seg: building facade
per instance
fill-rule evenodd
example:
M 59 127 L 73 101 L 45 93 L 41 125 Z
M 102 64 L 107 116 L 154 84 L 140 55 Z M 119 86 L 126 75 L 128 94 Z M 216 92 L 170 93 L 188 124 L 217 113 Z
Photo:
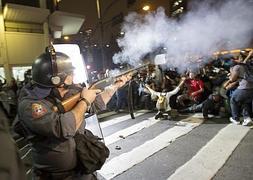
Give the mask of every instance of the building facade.
M 90 64 L 96 69 L 102 69 L 106 67 L 112 67 L 112 57 L 115 52 L 119 51 L 116 40 L 120 37 L 124 36 L 124 32 L 121 32 L 121 27 L 125 16 L 132 12 L 145 15 L 145 14 L 156 11 L 157 7 L 163 7 L 167 15 L 172 18 L 179 18 L 186 10 L 187 0 L 154 0 L 156 1 L 148 0 L 74 0 L 74 4 L 67 0 L 61 0 L 59 4 L 59 9 L 63 11 L 74 12 L 85 15 L 86 21 L 81 29 L 81 32 L 77 35 L 71 37 L 67 41 L 71 42 L 75 42 L 79 44 L 83 51 L 85 57 Z M 62 39 L 63 42 L 67 40 Z
M 82 15 L 74 14 L 58 11 L 57 5 L 58 5 L 56 0 L 35 0 L 31 1 L 27 0 L 2 0 L 0 3 L 0 40 L 1 44 L 0 55 L 0 74 L 8 80 L 12 77 L 19 80 L 23 79 L 22 75 L 26 70 L 30 68 L 33 61 L 36 57 L 44 51 L 46 46 L 56 38 L 59 38 L 63 35 L 76 34 L 84 22 L 84 16 Z

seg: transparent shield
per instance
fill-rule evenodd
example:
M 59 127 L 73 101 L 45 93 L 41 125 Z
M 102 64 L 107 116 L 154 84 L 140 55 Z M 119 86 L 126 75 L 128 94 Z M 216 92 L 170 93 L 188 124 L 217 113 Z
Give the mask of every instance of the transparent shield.
M 91 114 L 93 115 L 89 115 L 85 116 L 85 120 L 86 124 L 85 128 L 89 130 L 95 135 L 101 138 L 103 138 L 103 134 L 101 130 L 97 115 L 95 114 Z

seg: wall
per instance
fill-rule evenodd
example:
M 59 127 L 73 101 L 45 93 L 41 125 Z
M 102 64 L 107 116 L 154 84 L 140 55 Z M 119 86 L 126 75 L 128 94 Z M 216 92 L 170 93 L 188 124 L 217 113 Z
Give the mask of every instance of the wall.
M 26 33 L 9 32 L 5 32 L 6 41 L 7 49 L 7 55 L 9 60 L 9 64 L 12 65 L 27 65 L 32 64 L 33 60 L 40 54 L 44 51 L 46 45 L 44 43 L 44 34 Z

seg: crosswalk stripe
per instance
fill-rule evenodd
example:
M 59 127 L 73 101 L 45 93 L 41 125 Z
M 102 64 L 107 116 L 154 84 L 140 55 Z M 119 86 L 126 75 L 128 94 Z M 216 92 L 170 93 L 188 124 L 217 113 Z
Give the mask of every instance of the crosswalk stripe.
M 113 115 L 117 114 L 117 112 L 111 111 L 110 112 L 102 113 L 103 114 L 98 114 L 98 118 L 102 119 L 103 118 L 109 117 Z
M 211 179 L 216 173 L 223 165 L 243 138 L 248 133 L 249 129 L 248 127 L 238 126 L 240 125 L 229 124 L 224 128 L 200 150 L 192 159 L 182 166 L 176 170 L 174 174 L 172 174 L 167 180 L 183 180 L 186 178 L 189 180 L 196 180 Z
M 105 141 L 106 145 L 109 145 L 117 141 L 123 139 L 119 137 L 121 136 L 125 137 L 124 138 L 133 134 L 145 128 L 147 128 L 155 124 L 161 120 L 156 120 L 152 117 L 147 120 L 145 120 L 139 123 L 122 130 L 119 131 L 109 136 L 105 137 Z
M 101 128 L 105 128 L 112 125 L 125 121 L 131 119 L 131 118 L 130 114 L 126 114 L 128 115 L 118 117 L 111 120 L 110 120 L 103 122 L 100 123 Z M 135 117 L 141 116 L 141 115 L 145 114 L 144 112 L 140 113 L 136 112 L 138 113 L 133 114 L 135 115 Z
M 166 147 L 178 138 L 188 133 L 193 129 L 201 124 L 204 121 L 200 120 L 197 123 L 195 119 L 195 123 L 185 122 L 184 126 L 176 126 L 167 130 L 159 135 L 153 139 L 148 141 L 141 145 L 135 148 L 129 152 L 122 154 L 112 159 L 103 165 L 102 169 L 97 172 L 104 177 L 106 179 L 110 179 L 116 176 L 129 169 L 135 165 L 141 162 L 150 156 L 157 152 Z

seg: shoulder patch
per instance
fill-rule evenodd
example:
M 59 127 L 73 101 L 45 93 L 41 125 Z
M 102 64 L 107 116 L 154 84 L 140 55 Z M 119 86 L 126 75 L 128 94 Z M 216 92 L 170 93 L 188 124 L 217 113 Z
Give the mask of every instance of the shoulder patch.
M 32 106 L 32 117 L 36 119 L 41 117 L 45 115 L 47 112 L 46 106 L 45 108 L 43 105 L 42 105 L 38 103 L 33 103 Z

